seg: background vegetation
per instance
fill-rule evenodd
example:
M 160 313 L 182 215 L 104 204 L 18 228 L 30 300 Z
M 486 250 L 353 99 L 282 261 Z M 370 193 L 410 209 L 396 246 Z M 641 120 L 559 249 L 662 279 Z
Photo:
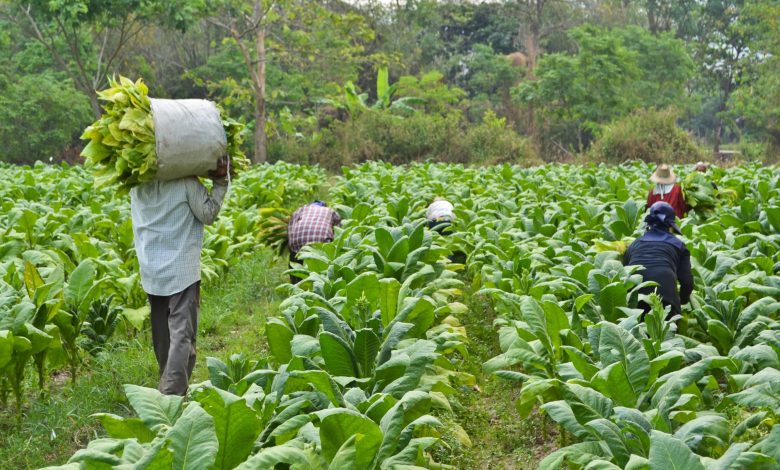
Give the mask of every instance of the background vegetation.
M 315 162 L 331 167 L 372 159 L 402 162 L 425 159 L 489 162 L 574 159 L 578 155 L 611 160 L 624 158 L 611 153 L 629 150 L 632 158 L 689 160 L 727 148 L 741 150 L 746 159 L 774 158 L 780 148 L 780 36 L 777 25 L 780 3 L 774 0 L 519 0 L 476 3 L 428 0 L 381 1 L 229 0 L 121 1 L 117 0 L 31 1 L 0 0 L 0 140 L 5 144 L 0 160 L 19 163 L 77 159 L 80 131 L 101 113 L 95 91 L 105 87 L 112 73 L 145 78 L 154 97 L 213 99 L 250 126 L 246 149 L 257 160 Z M 684 152 L 655 154 L 650 149 L 671 147 Z

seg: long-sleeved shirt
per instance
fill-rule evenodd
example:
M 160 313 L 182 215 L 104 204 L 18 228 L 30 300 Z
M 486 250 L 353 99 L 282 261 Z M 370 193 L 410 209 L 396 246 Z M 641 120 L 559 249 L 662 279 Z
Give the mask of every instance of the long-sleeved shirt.
M 142 286 L 148 294 L 162 296 L 172 295 L 182 291 L 192 284 L 200 280 L 200 258 L 204 226 L 213 223 L 217 216 L 227 191 L 227 181 L 215 179 L 211 195 L 195 176 L 169 181 L 153 181 L 131 188 L 131 211 L 135 246 L 140 268 Z
M 639 265 L 644 268 L 640 271 L 646 281 L 653 281 L 659 284 L 657 292 L 665 305 L 671 305 L 673 314 L 680 314 L 682 304 L 688 303 L 694 284 L 691 270 L 690 253 L 682 242 L 673 235 L 662 230 L 653 228 L 632 243 L 627 250 L 624 256 L 624 265 Z M 655 287 L 643 290 L 642 294 L 655 291 Z M 679 295 L 677 288 L 678 280 L 680 285 Z
M 333 210 L 327 207 L 314 204 L 309 204 L 298 209 L 292 216 L 288 225 L 288 240 L 289 248 L 292 253 L 296 253 L 306 244 L 318 242 L 325 242 L 333 240 L 333 227 L 339 224 L 341 220 L 340 216 Z
M 650 208 L 655 202 L 662 201 L 669 203 L 674 208 L 677 218 L 683 218 L 689 210 L 689 207 L 684 199 L 681 187 L 677 184 L 661 185 L 659 184 L 650 190 L 647 199 L 647 208 Z

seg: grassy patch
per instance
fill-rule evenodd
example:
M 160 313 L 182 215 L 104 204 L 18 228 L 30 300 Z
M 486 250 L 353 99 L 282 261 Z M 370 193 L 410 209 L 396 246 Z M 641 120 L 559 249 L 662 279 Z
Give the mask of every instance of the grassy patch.
M 128 383 L 151 387 L 157 387 L 158 372 L 148 329 L 134 338 L 121 337 L 115 338 L 110 349 L 93 358 L 85 354 L 85 363 L 75 384 L 71 384 L 68 376 L 55 374 L 50 380 L 50 388 L 46 397 L 38 398 L 34 389 L 32 367 L 29 372 L 26 403 L 21 427 L 17 427 L 13 408 L 0 410 L 0 469 L 34 468 L 64 463 L 77 450 L 86 446 L 89 441 L 104 435 L 101 426 L 90 415 L 101 411 L 126 416 L 131 414 L 122 385 Z M 264 355 L 266 350 L 264 331 L 265 317 L 274 313 L 280 300 L 274 289 L 283 281 L 284 262 L 272 256 L 268 250 L 264 249 L 239 261 L 225 278 L 214 285 L 205 287 L 202 292 L 197 363 L 191 383 L 207 380 L 206 358 L 211 355 L 225 360 L 231 354 L 243 351 L 251 357 Z
M 477 378 L 477 389 L 463 391 L 458 395 L 455 410 L 455 421 L 463 427 L 471 439 L 472 447 L 453 448 L 449 463 L 463 469 L 519 469 L 534 468 L 541 459 L 557 447 L 557 427 L 544 416 L 535 411 L 527 418 L 521 418 L 514 405 L 520 390 L 519 385 L 482 372 L 482 363 L 500 353 L 497 330 L 493 327 L 494 314 L 489 305 L 481 297 L 473 296 L 468 298 L 469 312 L 462 321 L 466 325 L 470 340 L 469 346 L 470 358 L 463 363 L 463 370 L 472 374 Z

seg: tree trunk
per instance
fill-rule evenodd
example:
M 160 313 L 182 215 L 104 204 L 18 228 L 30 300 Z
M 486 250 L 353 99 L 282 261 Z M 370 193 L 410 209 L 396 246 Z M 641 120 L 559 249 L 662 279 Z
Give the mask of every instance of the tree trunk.
M 539 44 L 541 33 L 541 24 L 536 17 L 532 17 L 525 36 L 525 50 L 527 58 L 527 68 L 528 72 L 526 76 L 526 80 L 535 80 L 536 58 L 539 54 Z M 536 141 L 538 137 L 536 131 L 536 127 L 535 122 L 536 118 L 533 104 L 528 104 L 526 111 L 526 131 L 532 140 Z
M 256 35 L 256 62 L 255 85 L 255 128 L 254 132 L 255 148 L 253 163 L 257 164 L 266 162 L 267 158 L 267 136 L 265 130 L 266 119 L 265 114 L 265 31 L 263 27 L 258 27 Z
M 715 127 L 714 144 L 714 152 L 715 156 L 719 156 L 723 123 L 723 114 L 727 106 L 731 91 L 731 79 L 729 78 L 723 80 L 720 84 L 723 95 L 720 103 L 718 107 L 716 129 Z
M 650 32 L 654 35 L 656 35 L 658 31 L 658 26 L 657 22 L 656 13 L 657 6 L 655 0 L 648 0 L 647 5 L 647 9 L 648 25 Z
M 715 155 L 718 156 L 720 151 L 721 138 L 720 138 L 722 127 L 722 119 L 718 118 L 716 127 L 714 133 L 714 146 L 713 150 Z
M 85 91 L 90 100 L 92 111 L 94 116 L 96 120 L 100 118 L 102 114 L 102 110 L 101 110 L 96 91 L 94 89 L 90 89 Z

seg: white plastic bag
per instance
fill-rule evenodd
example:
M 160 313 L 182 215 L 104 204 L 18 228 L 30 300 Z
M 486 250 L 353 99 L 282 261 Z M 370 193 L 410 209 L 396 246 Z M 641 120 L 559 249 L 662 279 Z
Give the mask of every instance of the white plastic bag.
M 190 176 L 207 176 L 208 172 L 216 169 L 218 159 L 226 154 L 227 140 L 219 112 L 214 103 L 206 100 L 192 99 L 175 100 L 165 99 L 150 99 L 154 125 L 158 168 L 156 178 L 162 180 L 170 180 Z

